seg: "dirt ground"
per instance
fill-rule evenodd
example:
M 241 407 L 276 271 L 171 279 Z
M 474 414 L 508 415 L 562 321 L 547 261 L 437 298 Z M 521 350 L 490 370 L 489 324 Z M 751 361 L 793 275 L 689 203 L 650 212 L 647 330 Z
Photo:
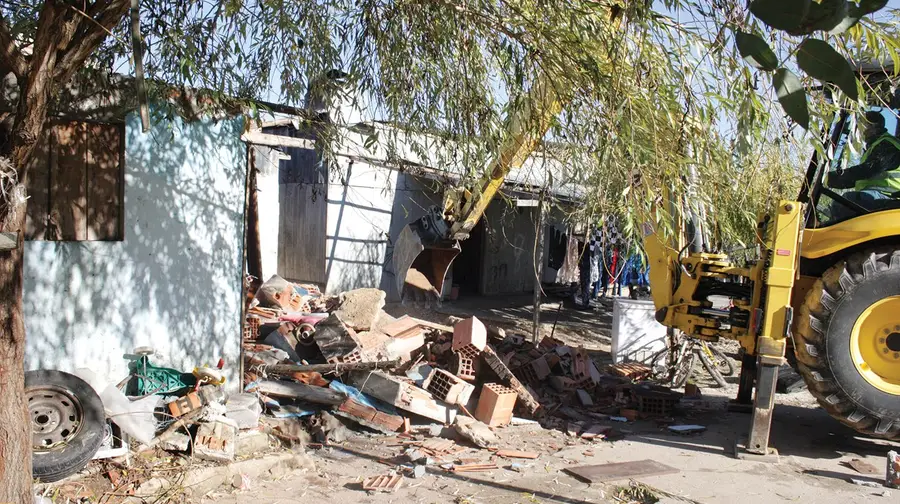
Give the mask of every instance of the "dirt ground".
M 253 481 L 249 490 L 222 492 L 207 497 L 204 502 L 231 503 L 353 502 L 370 503 L 406 502 L 425 503 L 556 503 L 573 504 L 603 502 L 714 502 L 752 503 L 763 502 L 806 502 L 829 503 L 897 502 L 900 491 L 858 486 L 848 479 L 883 483 L 886 451 L 898 449 L 898 444 L 864 438 L 830 418 L 806 391 L 778 396 L 770 443 L 780 451 L 779 463 L 739 460 L 732 455 L 734 442 L 747 434 L 750 414 L 726 411 L 728 400 L 736 396 L 736 377 L 732 377 L 728 389 L 718 389 L 700 379 L 703 399 L 677 417 L 677 422 L 705 425 L 705 432 L 685 436 L 672 433 L 653 421 L 607 422 L 623 435 L 620 441 L 588 441 L 534 425 L 513 426 L 497 429 L 501 448 L 538 452 L 538 459 L 511 461 L 494 457 L 491 452 L 472 447 L 454 457 L 497 463 L 498 469 L 480 473 L 450 473 L 433 464 L 421 478 L 404 477 L 403 486 L 394 493 L 368 494 L 360 488 L 363 478 L 388 473 L 392 467 L 380 462 L 400 455 L 404 449 L 395 437 L 361 435 L 350 438 L 340 446 L 308 451 L 316 470 L 297 471 L 275 481 Z M 457 303 L 441 307 L 440 312 L 404 307 L 386 309 L 443 322 L 447 315 L 476 315 L 488 322 L 530 334 L 531 312 L 525 299 L 508 298 Z M 627 494 L 628 480 L 589 486 L 563 471 L 576 466 L 651 459 L 678 469 L 676 474 L 638 478 L 639 483 L 655 497 L 635 497 L 636 491 Z M 554 336 L 591 348 L 600 366 L 609 347 L 609 311 L 583 312 L 562 308 Z M 876 466 L 879 474 L 861 475 L 845 464 L 857 458 Z M 542 334 L 550 334 L 558 302 L 546 303 Z M 521 465 L 515 471 L 510 467 L 513 461 Z

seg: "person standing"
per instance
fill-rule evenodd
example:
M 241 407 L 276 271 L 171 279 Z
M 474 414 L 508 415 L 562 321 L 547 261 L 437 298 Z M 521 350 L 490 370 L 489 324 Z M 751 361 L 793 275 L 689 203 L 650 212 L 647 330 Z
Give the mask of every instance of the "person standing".
M 618 221 L 615 215 L 608 215 L 604 223 L 602 237 L 603 256 L 604 260 L 601 266 L 602 287 L 601 292 L 601 297 L 605 297 L 610 282 L 613 282 L 612 296 L 621 295 L 621 288 L 618 284 L 618 280 L 624 265 L 619 255 L 619 248 L 622 240 L 618 225 Z

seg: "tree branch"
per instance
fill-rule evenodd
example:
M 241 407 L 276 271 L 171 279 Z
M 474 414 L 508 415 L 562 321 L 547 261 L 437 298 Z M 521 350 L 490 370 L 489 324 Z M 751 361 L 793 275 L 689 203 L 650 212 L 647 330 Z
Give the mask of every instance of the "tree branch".
M 0 60 L 14 73 L 17 78 L 21 78 L 28 70 L 28 63 L 16 44 L 5 19 L 0 15 Z
M 87 59 L 100 45 L 127 13 L 130 7 L 130 0 L 110 0 L 105 2 L 97 2 L 87 12 L 90 16 L 91 21 L 83 23 L 79 32 L 59 55 L 54 78 L 55 83 L 65 83 L 81 67 Z

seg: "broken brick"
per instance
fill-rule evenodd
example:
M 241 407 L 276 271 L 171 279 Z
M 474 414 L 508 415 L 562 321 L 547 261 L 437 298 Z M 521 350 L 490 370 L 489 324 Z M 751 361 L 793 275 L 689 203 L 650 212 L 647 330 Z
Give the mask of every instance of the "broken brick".
M 475 361 L 473 359 L 457 353 L 456 370 L 456 375 L 463 380 L 471 381 L 476 378 Z
M 402 485 L 402 477 L 398 474 L 390 474 L 388 475 L 382 475 L 370 478 L 365 478 L 362 483 L 362 488 L 367 491 L 394 492 Z
M 202 407 L 202 402 L 199 393 L 193 391 L 167 405 L 170 413 L 174 418 L 178 418 L 192 411 L 194 411 Z
M 326 319 L 318 323 L 313 338 L 328 363 L 342 363 L 357 362 L 362 361 L 360 341 L 355 331 L 344 325 L 336 315 L 333 314 Z
M 238 430 L 236 424 L 232 421 L 224 419 L 217 419 L 211 422 L 201 424 L 194 439 L 193 448 L 193 455 L 200 459 L 224 462 L 234 461 L 235 451 L 235 440 Z
M 382 412 L 376 409 L 358 402 L 352 399 L 348 399 L 340 405 L 334 414 L 347 418 L 362 425 L 384 433 L 393 433 L 404 428 L 405 420 L 403 417 Z
M 474 390 L 474 386 L 451 374 L 441 369 L 433 369 L 431 373 L 425 380 L 422 387 L 431 392 L 437 399 L 453 404 L 463 405 L 467 404 Z
M 511 421 L 517 396 L 515 391 L 507 387 L 494 383 L 488 383 L 483 386 L 481 395 L 478 402 L 474 416 L 476 418 L 489 426 L 495 426 L 506 425 Z
M 475 358 L 484 350 L 487 344 L 487 330 L 484 324 L 475 317 L 471 317 L 456 324 L 453 329 L 453 338 L 451 348 L 454 352 L 470 358 Z

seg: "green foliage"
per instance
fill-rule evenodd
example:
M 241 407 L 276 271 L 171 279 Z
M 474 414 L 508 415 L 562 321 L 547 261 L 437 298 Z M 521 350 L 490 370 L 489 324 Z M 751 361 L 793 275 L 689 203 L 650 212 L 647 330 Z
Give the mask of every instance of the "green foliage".
M 846 59 L 831 47 L 827 42 L 817 39 L 807 39 L 802 42 L 798 48 L 797 55 L 797 62 L 799 67 L 810 76 L 817 79 L 835 84 L 852 100 L 858 100 L 857 82 L 853 71 Z
M 739 31 L 735 33 L 735 42 L 740 53 L 748 64 L 757 68 L 768 71 L 775 70 L 778 66 L 778 61 L 777 57 L 763 38 L 755 34 L 750 34 Z
M 619 213 L 633 233 L 644 220 L 657 220 L 673 231 L 679 226 L 680 211 L 661 204 L 665 195 L 704 208 L 717 243 L 732 244 L 752 239 L 754 218 L 770 199 L 797 193 L 796 177 L 810 152 L 809 138 L 783 121 L 775 103 L 779 101 L 798 125 L 816 130 L 826 123 L 833 108 L 818 94 L 804 91 L 821 83 L 838 86 L 846 97 L 855 98 L 844 66 L 823 68 L 835 55 L 790 34 L 827 44 L 843 59 L 896 58 L 900 48 L 893 25 L 867 19 L 885 5 L 879 1 L 753 0 L 678 0 L 639 2 L 620 0 L 177 0 L 141 3 L 145 74 L 150 82 L 210 89 L 214 96 L 260 99 L 303 105 L 308 88 L 362 111 L 365 119 L 403 127 L 369 135 L 365 148 L 380 146 L 391 155 L 413 151 L 424 163 L 451 171 L 464 183 L 480 177 L 503 135 L 506 115 L 522 107 L 522 97 L 540 75 L 551 75 L 554 88 L 570 100 L 545 137 L 540 154 L 552 165 L 565 167 L 565 176 L 554 171 L 544 179 L 578 186 L 586 196 L 584 204 L 570 210 L 573 221 L 594 221 L 611 212 Z M 85 68 L 130 73 L 128 22 L 125 18 Z M 31 44 L 40 4 L 1 4 L 0 11 L 22 45 Z M 332 68 L 348 73 L 346 88 L 321 77 Z M 153 85 L 150 90 L 161 95 L 168 88 Z

